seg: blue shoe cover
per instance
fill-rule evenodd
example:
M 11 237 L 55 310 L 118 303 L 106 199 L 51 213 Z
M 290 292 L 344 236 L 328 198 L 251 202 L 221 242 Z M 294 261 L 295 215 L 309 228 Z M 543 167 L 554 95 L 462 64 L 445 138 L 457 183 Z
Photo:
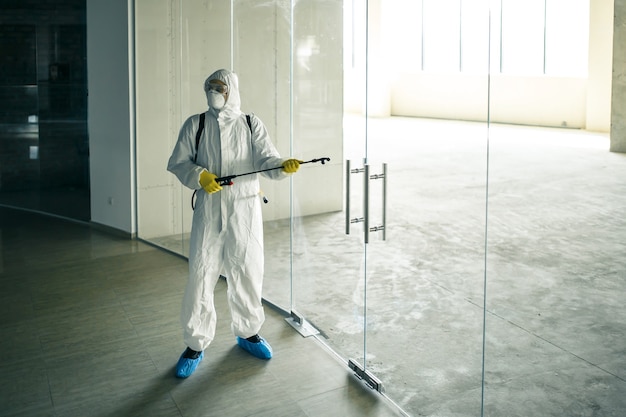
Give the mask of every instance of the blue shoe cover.
M 176 377 L 181 378 L 186 378 L 190 376 L 196 369 L 203 358 L 205 352 L 201 352 L 197 359 L 188 358 L 184 358 L 185 352 L 183 352 L 176 366 Z
M 258 343 L 253 343 L 241 337 L 237 337 L 237 342 L 240 347 L 247 351 L 254 356 L 261 359 L 268 359 L 272 358 L 272 349 L 268 342 L 264 339 L 262 337 Z

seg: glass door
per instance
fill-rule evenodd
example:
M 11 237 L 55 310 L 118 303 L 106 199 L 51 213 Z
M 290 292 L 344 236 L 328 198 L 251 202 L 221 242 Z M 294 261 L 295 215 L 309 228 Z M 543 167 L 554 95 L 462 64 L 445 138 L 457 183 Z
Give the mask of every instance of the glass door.
M 272 303 L 276 300 L 288 300 L 288 304 L 280 303 L 290 315 L 289 323 L 306 336 L 318 333 L 326 335 L 339 331 L 334 321 L 338 316 L 343 320 L 350 320 L 350 352 L 357 351 L 362 356 L 363 324 L 355 310 L 363 305 L 363 293 L 359 283 L 363 273 L 363 244 L 343 236 L 344 208 L 344 156 L 350 152 L 360 161 L 364 156 L 364 124 L 348 132 L 344 126 L 344 59 L 343 0 L 304 0 L 287 4 L 284 10 L 290 10 L 289 20 L 291 37 L 287 46 L 291 52 L 289 64 L 289 78 L 290 107 L 285 107 L 292 115 L 290 130 L 291 146 L 288 153 L 305 162 L 298 173 L 290 179 L 288 192 L 279 196 L 290 201 L 288 218 L 265 222 L 266 254 L 266 296 Z M 290 278 L 289 285 L 273 285 L 276 277 L 285 271 Z M 346 134 L 357 139 L 348 148 L 344 138 Z M 343 346 L 332 346 L 339 351 L 343 352 Z M 320 311 L 320 306 L 326 306 L 326 311 Z
M 343 2 L 343 123 L 341 172 L 321 166 L 313 177 L 306 170 L 293 177 L 292 250 L 293 311 L 320 332 L 317 336 L 373 388 L 380 391 L 411 415 L 435 415 L 440 414 L 479 415 L 481 411 L 483 316 L 488 129 L 489 2 L 445 1 L 396 2 L 392 5 L 375 0 Z M 334 14 L 329 12 L 312 27 L 314 19 L 298 20 L 298 16 L 312 16 L 307 7 L 320 2 L 299 2 L 294 10 L 294 150 L 298 157 L 328 135 L 336 103 L 328 44 L 320 34 L 328 33 Z M 307 215 L 311 191 L 322 188 L 330 193 L 341 183 L 344 201 L 341 210 Z M 473 28 L 464 49 L 460 49 L 460 35 Z M 327 181 L 320 182 L 320 172 L 331 173 Z M 334 162 L 339 154 L 328 154 Z
M 499 74 L 492 84 L 493 117 L 505 123 L 492 126 L 491 133 L 487 275 L 487 336 L 485 350 L 485 415 L 600 416 L 618 415 L 626 409 L 624 351 L 626 336 L 624 292 L 626 225 L 625 155 L 609 151 L 608 122 L 605 133 L 587 131 L 595 113 L 610 114 L 610 95 L 589 105 L 589 97 L 597 96 L 599 83 L 610 82 L 612 63 L 598 55 L 612 50 L 611 42 L 596 42 L 587 47 L 589 41 L 613 26 L 613 11 L 596 1 L 529 1 L 524 3 L 502 0 L 500 14 L 502 43 Z M 605 66 L 600 74 L 596 66 Z
M 587 48 L 589 21 L 599 34 L 612 24 L 613 12 L 599 2 L 576 1 L 450 0 L 138 0 L 134 3 L 138 237 L 183 255 L 188 253 L 192 193 L 164 169 L 184 118 L 207 109 L 202 86 L 207 75 L 222 67 L 239 73 L 242 110 L 263 120 L 281 155 L 305 160 L 299 172 L 286 181 L 262 181 L 265 240 L 265 300 L 286 313 L 289 323 L 306 336 L 315 335 L 362 378 L 411 415 L 588 415 L 624 409 L 623 371 L 624 303 L 619 301 L 624 273 L 624 158 L 608 152 L 607 135 L 584 132 L 586 118 L 587 96 L 607 80 L 590 79 L 588 53 L 610 56 L 604 44 Z
M 446 415 L 475 416 L 481 414 L 482 388 L 483 305 L 489 117 L 489 5 L 487 1 L 424 0 L 392 6 L 383 1 L 370 1 L 370 37 L 386 40 L 389 35 L 393 40 L 382 47 L 371 41 L 369 50 L 367 159 L 370 165 L 369 179 L 370 233 L 367 249 L 366 297 L 367 307 L 365 368 L 381 380 L 386 395 L 410 415 Z M 380 103 L 391 103 L 389 108 L 383 108 Z
M 482 319 L 487 144 L 488 16 L 484 9 L 460 9 L 467 2 L 434 0 L 390 2 L 379 0 L 276 0 L 265 2 L 250 0 L 165 0 L 136 2 L 137 108 L 138 201 L 140 237 L 185 255 L 191 221 L 190 192 L 164 170 L 182 120 L 207 108 L 202 87 L 205 77 L 219 67 L 235 69 L 239 76 L 242 110 L 262 119 L 282 157 L 295 157 L 305 162 L 297 174 L 284 181 L 261 181 L 267 204 L 263 205 L 265 252 L 264 300 L 288 314 L 287 321 L 305 336 L 315 335 L 373 388 L 388 396 L 410 414 L 479 414 L 481 397 Z M 473 40 L 474 50 L 460 49 L 458 37 L 470 24 L 482 30 Z M 458 17 L 464 13 L 474 17 L 462 25 Z M 457 16 L 453 26 L 449 15 Z
M 366 103 L 364 62 L 366 57 L 363 47 L 355 54 L 345 50 L 345 45 L 356 39 L 362 44 L 366 22 L 361 18 L 357 27 L 345 28 L 346 15 L 351 16 L 350 2 L 331 0 L 303 0 L 293 4 L 292 76 L 293 84 L 293 156 L 306 161 L 316 158 L 330 158 L 324 164 L 318 163 L 307 164 L 292 178 L 290 259 L 292 277 L 290 315 L 290 323 L 305 335 L 315 334 L 345 361 L 353 357 L 361 363 L 364 357 L 365 323 L 365 247 L 361 225 L 353 223 L 350 235 L 346 234 L 346 218 L 349 204 L 350 216 L 363 217 L 363 179 L 354 178 L 349 192 L 346 186 L 349 178 L 346 160 L 351 160 L 355 169 L 362 168 L 366 155 L 366 118 L 363 113 Z M 365 9 L 360 7 L 356 12 L 362 17 Z M 345 93 L 346 89 L 353 89 L 349 99 Z M 356 109 L 350 115 L 345 108 Z

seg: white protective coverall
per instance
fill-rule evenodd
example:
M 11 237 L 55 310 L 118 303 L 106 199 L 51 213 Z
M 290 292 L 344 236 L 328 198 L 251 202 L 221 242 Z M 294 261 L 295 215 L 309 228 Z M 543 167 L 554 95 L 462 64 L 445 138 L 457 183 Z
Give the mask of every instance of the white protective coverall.
M 240 98 L 236 73 L 219 69 L 206 80 L 205 89 L 209 80 L 218 79 L 228 86 L 229 95 L 224 107 L 218 111 L 212 108 L 207 111 L 204 130 L 198 146 L 197 160 L 194 164 L 196 134 L 199 124 L 199 115 L 193 115 L 184 122 L 167 168 L 189 189 L 199 189 L 191 228 L 189 262 L 189 277 L 184 296 L 181 317 L 186 345 L 197 352 L 206 349 L 214 337 L 216 326 L 216 314 L 214 306 L 214 288 L 221 274 L 226 277 L 228 286 L 228 301 L 232 319 L 231 328 L 236 337 L 247 338 L 258 333 L 264 321 L 264 313 L 261 300 L 264 265 L 262 218 L 258 174 L 236 177 L 232 186 L 224 186 L 221 191 L 209 195 L 199 185 L 199 176 L 204 169 L 220 177 L 282 166 L 283 161 L 275 148 L 263 123 L 257 117 L 251 117 L 251 129 L 240 109 Z M 263 173 L 267 177 L 277 179 L 289 176 L 281 168 Z

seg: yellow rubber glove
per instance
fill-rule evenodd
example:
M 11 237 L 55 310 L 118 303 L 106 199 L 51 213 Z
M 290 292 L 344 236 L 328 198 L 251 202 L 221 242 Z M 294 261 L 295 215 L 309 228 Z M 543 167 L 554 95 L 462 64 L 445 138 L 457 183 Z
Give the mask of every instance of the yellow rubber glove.
M 299 167 L 302 162 L 296 159 L 289 159 L 285 161 L 284 161 L 282 165 L 283 169 L 284 172 L 289 173 L 294 173 L 298 171 Z
M 219 185 L 216 181 L 217 176 L 205 170 L 203 170 L 200 175 L 199 182 L 202 187 L 207 193 L 211 194 L 222 190 L 222 186 Z

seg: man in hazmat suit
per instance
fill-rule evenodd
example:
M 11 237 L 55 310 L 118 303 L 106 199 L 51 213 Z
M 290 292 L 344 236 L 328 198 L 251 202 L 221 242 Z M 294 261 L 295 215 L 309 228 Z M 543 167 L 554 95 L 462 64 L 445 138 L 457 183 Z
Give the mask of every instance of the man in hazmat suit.
M 275 148 L 263 123 L 257 117 L 250 117 L 250 124 L 241 110 L 237 74 L 221 69 L 209 76 L 204 85 L 209 108 L 205 115 L 205 124 L 196 147 L 196 137 L 200 122 L 200 115 L 191 116 L 184 122 L 167 167 L 187 188 L 199 189 L 191 227 L 189 262 L 189 276 L 183 299 L 181 319 L 186 347 L 176 366 L 176 377 L 186 378 L 194 372 L 204 355 L 204 351 L 213 340 L 216 328 L 216 314 L 214 306 L 214 288 L 220 276 L 226 277 L 228 302 L 232 320 L 231 327 L 239 346 L 258 358 L 269 359 L 273 356 L 271 346 L 258 333 L 264 321 L 264 313 L 261 298 L 264 265 L 262 219 L 258 174 L 240 176 L 232 186 L 222 187 L 215 178 L 282 166 L 282 169 L 270 170 L 262 174 L 270 178 L 279 179 L 297 171 L 301 161 L 294 159 L 282 159 Z

